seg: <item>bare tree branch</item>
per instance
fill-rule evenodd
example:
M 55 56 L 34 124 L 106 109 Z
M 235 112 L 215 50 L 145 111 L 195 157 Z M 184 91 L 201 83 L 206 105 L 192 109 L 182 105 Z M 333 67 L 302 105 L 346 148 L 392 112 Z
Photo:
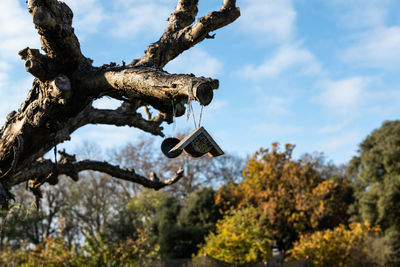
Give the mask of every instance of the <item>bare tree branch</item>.
M 197 13 L 197 0 L 180 0 L 175 11 L 169 18 L 169 25 L 160 39 L 148 47 L 143 57 L 137 60 L 132 61 L 130 65 L 135 66 L 145 66 L 161 68 L 184 51 L 192 47 L 205 39 L 210 37 L 209 33 L 226 25 L 236 20 L 240 15 L 240 10 L 236 6 L 236 0 L 224 0 L 220 11 L 214 11 L 200 18 L 192 25 L 191 24 L 194 20 Z
M 213 90 L 217 89 L 219 85 L 218 80 L 191 75 L 181 74 L 170 74 L 159 69 L 147 68 L 117 67 L 99 71 L 94 73 L 88 73 L 88 75 L 81 75 L 77 77 L 81 90 L 96 90 L 93 94 L 104 95 L 122 95 L 130 99 L 134 99 L 138 98 L 146 100 L 157 99 L 169 103 L 173 100 L 177 102 L 190 96 L 193 95 L 194 99 L 198 101 L 203 105 L 207 105 L 211 102 L 213 95 Z
M 64 68 L 67 67 L 75 66 L 82 63 L 87 64 L 90 62 L 82 55 L 79 42 L 74 32 L 72 25 L 73 14 L 70 8 L 65 3 L 54 0 L 28 0 L 28 9 L 32 16 L 35 26 L 39 33 L 43 51 L 45 51 L 48 58 L 54 60 L 56 64 L 63 64 Z
M 15 174 L 13 182 L 14 185 L 28 181 L 40 177 L 42 181 L 37 181 L 39 186 L 47 181 L 42 179 L 47 177 L 48 177 L 56 171 L 57 175 L 66 175 L 72 177 L 76 177 L 79 172 L 89 170 L 97 171 L 109 174 L 110 176 L 127 181 L 137 183 L 145 187 L 155 189 L 157 190 L 169 185 L 173 184 L 183 177 L 183 169 L 179 169 L 172 178 L 166 180 L 160 181 L 154 173 L 150 174 L 150 179 L 135 173 L 135 171 L 131 169 L 127 170 L 122 169 L 118 166 L 112 165 L 106 162 L 86 160 L 77 162 L 58 163 L 56 169 L 54 163 L 50 160 L 42 160 L 41 162 L 36 162 L 29 168 L 23 170 Z
M 118 126 L 129 126 L 138 128 L 142 130 L 150 133 L 154 135 L 164 136 L 163 132 L 162 134 L 163 127 L 160 127 L 160 124 L 164 121 L 163 118 L 158 120 L 148 120 L 144 119 L 140 113 L 128 113 L 124 112 L 119 109 L 115 110 L 103 110 L 91 108 L 81 115 L 82 119 L 81 123 L 86 125 L 87 124 L 106 124 Z

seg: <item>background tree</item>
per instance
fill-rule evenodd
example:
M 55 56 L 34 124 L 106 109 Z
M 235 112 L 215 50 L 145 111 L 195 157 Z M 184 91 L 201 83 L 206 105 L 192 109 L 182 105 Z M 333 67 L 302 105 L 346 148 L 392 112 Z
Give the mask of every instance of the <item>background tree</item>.
M 391 249 L 380 236 L 380 227 L 371 227 L 368 223 L 364 224 L 358 223 L 351 223 L 348 229 L 345 225 L 341 225 L 331 230 L 317 231 L 311 234 L 302 235 L 299 241 L 295 242 L 294 246 L 289 252 L 291 258 L 298 259 L 302 259 L 308 256 L 315 266 L 376 266 L 393 266 L 391 260 L 393 257 Z
M 179 0 L 175 10 L 168 19 L 169 23 L 161 38 L 150 45 L 141 58 L 134 60 L 129 64 L 118 65 L 112 62 L 99 67 L 91 65 L 93 61 L 83 55 L 72 25 L 73 13 L 65 3 L 55 0 L 27 0 L 27 6 L 41 40 L 43 54 L 37 49 L 27 47 L 18 53 L 25 62 L 25 69 L 34 76 L 33 84 L 27 98 L 17 111 L 12 111 L 8 116 L 5 124 L 0 132 L 0 168 L 1 186 L 0 195 L 4 207 L 10 197 L 6 190 L 15 185 L 30 180 L 29 186 L 39 196 L 39 187 L 46 182 L 56 184 L 61 173 L 76 179 L 78 172 L 85 170 L 95 170 L 148 187 L 158 189 L 175 182 L 183 175 L 179 169 L 171 179 L 163 182 L 156 179 L 148 179 L 132 170 L 125 170 L 105 162 L 86 160 L 77 162 L 75 158 L 63 153 L 57 163 L 41 157 L 60 143 L 69 139 L 72 132 L 86 124 L 106 124 L 136 127 L 151 134 L 163 136 L 163 129 L 160 125 L 164 122 L 171 123 L 174 116 L 184 115 L 187 100 L 195 100 L 204 106 L 209 104 L 213 97 L 213 90 L 218 88 L 218 80 L 183 74 L 170 74 L 162 70 L 165 65 L 181 53 L 207 38 L 211 38 L 210 32 L 225 26 L 238 18 L 240 13 L 235 0 L 224 0 L 220 10 L 212 12 L 196 20 L 198 1 Z M 120 107 L 114 110 L 97 109 L 92 106 L 94 100 L 104 96 L 123 101 Z M 144 109 L 145 117 L 138 112 L 139 107 Z M 158 112 L 154 116 L 152 110 Z
M 243 171 L 244 180 L 237 185 L 231 183 L 222 187 L 217 193 L 216 202 L 225 210 L 231 207 L 238 208 L 252 206 L 258 208 L 265 227 L 271 232 L 280 249 L 288 249 L 294 241 L 298 239 L 299 234 L 333 227 L 347 222 L 346 214 L 348 206 L 352 201 L 352 191 L 346 180 L 341 179 L 337 181 L 324 179 L 325 172 L 319 173 L 318 168 L 323 170 L 320 159 L 315 161 L 303 158 L 298 160 L 292 159 L 293 145 L 287 144 L 284 151 L 280 151 L 278 143 L 274 143 L 271 150 L 267 149 L 260 149 L 247 164 L 247 168 Z
M 257 263 L 263 261 L 271 256 L 271 244 L 273 239 L 272 236 L 263 225 L 260 219 L 260 215 L 254 207 L 249 207 L 232 211 L 232 213 L 226 216 L 216 224 L 216 233 L 211 232 L 205 239 L 205 243 L 201 248 L 198 255 L 201 256 L 206 254 L 225 262 L 241 264 L 246 263 Z
M 360 219 L 367 221 L 374 225 L 379 224 L 384 232 L 386 237 L 394 247 L 399 254 L 400 250 L 400 205 L 399 201 L 400 197 L 400 164 L 399 160 L 400 152 L 400 121 L 385 121 L 380 128 L 375 130 L 360 144 L 358 154 L 351 161 L 347 170 L 349 175 L 354 181 L 356 191 L 357 205 L 356 209 L 360 215 Z

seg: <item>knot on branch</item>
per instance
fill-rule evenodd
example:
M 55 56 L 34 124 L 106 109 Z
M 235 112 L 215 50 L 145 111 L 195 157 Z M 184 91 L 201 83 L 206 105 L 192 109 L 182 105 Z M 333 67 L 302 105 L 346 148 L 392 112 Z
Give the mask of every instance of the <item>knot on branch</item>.
M 64 24 L 69 26 L 73 24 L 72 23 L 73 14 L 71 10 L 65 3 L 56 1 L 42 1 L 28 0 L 28 8 L 31 13 L 33 17 L 33 21 L 37 26 L 45 28 L 47 30 L 62 30 L 59 26 L 60 24 Z M 43 2 L 50 2 L 48 3 L 41 3 Z
M 48 71 L 48 58 L 44 55 L 40 54 L 39 50 L 37 49 L 31 49 L 27 47 L 18 53 L 25 62 L 25 67 L 26 71 L 30 73 L 34 76 L 38 78 L 39 80 L 44 81 L 46 80 Z
M 236 6 L 236 0 L 225 0 L 223 1 L 222 10 L 227 9 L 237 9 Z
M 78 170 L 77 172 L 73 166 L 73 163 L 77 162 L 76 158 L 76 155 L 71 155 L 66 152 L 65 149 L 63 149 L 57 152 L 61 155 L 59 156 L 61 156 L 57 164 L 57 166 L 60 165 L 69 166 L 69 168 L 67 168 L 64 174 L 70 177 L 73 181 L 77 182 L 79 179 Z
M 76 162 L 76 155 L 71 155 L 67 153 L 66 153 L 65 149 L 63 149 L 57 152 L 59 153 L 61 157 L 59 161 L 60 164 L 63 164 Z
M 82 55 L 79 42 L 75 34 L 72 25 L 73 14 L 70 8 L 63 2 L 55 0 L 28 0 L 28 9 L 32 16 L 35 27 L 41 37 L 42 48 L 50 59 L 53 59 L 55 65 L 62 69 L 75 68 L 81 65 L 91 65 L 90 60 L 87 59 Z
M 72 88 L 71 83 L 68 77 L 64 75 L 59 75 L 59 76 L 52 80 L 49 85 L 49 95 L 53 98 L 60 104 L 65 104 L 69 100 L 72 95 Z

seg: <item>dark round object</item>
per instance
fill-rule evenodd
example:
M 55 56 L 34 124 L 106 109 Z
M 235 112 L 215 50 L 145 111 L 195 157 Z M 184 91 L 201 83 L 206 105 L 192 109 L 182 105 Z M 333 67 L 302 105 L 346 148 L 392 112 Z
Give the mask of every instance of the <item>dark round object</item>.
M 177 145 L 180 141 L 179 139 L 171 137 L 172 138 L 167 138 L 163 141 L 161 145 L 161 149 L 164 155 L 169 158 L 175 158 L 179 156 L 182 152 L 183 151 L 181 151 L 177 153 L 173 153 L 169 152 L 173 147 Z

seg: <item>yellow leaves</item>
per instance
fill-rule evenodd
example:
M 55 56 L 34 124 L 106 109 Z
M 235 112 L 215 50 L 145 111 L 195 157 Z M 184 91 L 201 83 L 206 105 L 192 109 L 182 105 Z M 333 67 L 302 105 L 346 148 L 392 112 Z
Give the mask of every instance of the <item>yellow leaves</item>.
M 379 226 L 372 227 L 367 223 L 351 223 L 348 228 L 343 225 L 340 225 L 332 230 L 318 231 L 308 235 L 302 235 L 299 241 L 295 242 L 293 247 L 289 252 L 292 258 L 299 259 L 309 256 L 315 266 L 351 266 L 360 261 L 359 256 L 366 254 L 366 242 L 369 237 L 377 235 L 380 231 Z
M 234 211 L 231 214 L 226 216 L 217 223 L 217 227 L 216 233 L 212 233 L 207 236 L 205 240 L 205 244 L 200 248 L 199 255 L 203 255 L 205 253 L 217 259 L 228 262 L 235 263 L 256 263 L 271 256 L 271 250 L 270 246 L 271 238 L 270 234 L 262 228 L 258 219 L 257 210 L 253 207 Z

